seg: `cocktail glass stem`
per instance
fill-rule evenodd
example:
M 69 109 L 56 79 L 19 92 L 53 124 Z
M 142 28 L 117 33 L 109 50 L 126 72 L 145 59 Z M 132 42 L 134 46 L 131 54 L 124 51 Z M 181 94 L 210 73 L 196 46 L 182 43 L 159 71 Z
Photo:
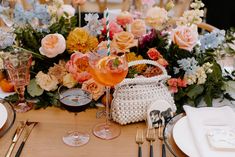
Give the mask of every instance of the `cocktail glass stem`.
M 110 101 L 110 87 L 108 86 L 105 87 L 106 93 L 106 125 L 108 126 L 110 122 L 109 119 L 110 121 L 110 105 L 109 107 L 110 103 L 109 105 Z

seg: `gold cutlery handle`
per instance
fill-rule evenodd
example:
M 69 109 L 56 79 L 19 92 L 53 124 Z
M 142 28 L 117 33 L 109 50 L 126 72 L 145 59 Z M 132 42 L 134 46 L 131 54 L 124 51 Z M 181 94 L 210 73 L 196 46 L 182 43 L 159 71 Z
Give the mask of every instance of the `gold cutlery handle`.
M 12 152 L 14 148 L 16 143 L 15 142 L 11 143 L 11 144 L 5 156 L 6 157 L 10 157 Z

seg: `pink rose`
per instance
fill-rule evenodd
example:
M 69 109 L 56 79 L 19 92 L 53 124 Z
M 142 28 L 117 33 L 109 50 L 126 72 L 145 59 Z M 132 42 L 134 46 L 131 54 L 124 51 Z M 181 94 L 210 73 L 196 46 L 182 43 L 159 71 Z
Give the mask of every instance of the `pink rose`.
M 86 1 L 87 0 L 72 0 L 72 4 L 74 5 L 78 5 L 76 4 L 80 5 L 84 4 Z
M 158 50 L 154 48 L 150 48 L 147 53 L 148 57 L 153 60 L 158 60 L 156 59 L 162 58 L 162 56 Z
M 92 94 L 92 98 L 96 101 L 104 94 L 105 88 L 104 86 L 98 83 L 93 79 L 90 79 L 86 81 L 82 84 L 82 89 Z
M 140 19 L 136 19 L 136 21 L 135 19 L 131 25 L 131 33 L 137 38 L 138 38 L 144 35 L 145 33 L 146 35 L 146 26 L 144 21 Z
M 177 93 L 178 92 L 178 88 L 174 86 L 171 86 L 169 87 L 170 93 Z
M 41 41 L 41 48 L 40 46 L 39 50 L 42 55 L 49 57 L 47 58 L 52 58 L 64 52 L 66 48 L 66 42 L 64 37 L 60 34 L 56 34 L 58 33 L 54 34 L 50 34 L 45 36 Z
M 71 55 L 70 59 L 66 64 L 66 69 L 72 74 L 74 78 L 77 82 L 81 83 L 91 78 L 91 74 L 87 72 L 89 65 L 88 55 L 87 54 L 83 54 L 79 52 L 76 52 Z
M 131 24 L 133 22 L 133 18 L 131 14 L 129 12 L 125 11 L 121 12 L 116 18 L 117 24 L 121 25 L 122 26 L 126 26 L 127 24 Z
M 179 46 L 179 48 L 184 49 L 188 51 L 192 51 L 192 50 L 197 43 L 198 39 L 198 34 L 197 30 L 191 27 L 185 26 L 178 26 L 177 28 L 172 31 L 172 36 L 171 36 L 173 43 Z
M 167 61 L 163 58 L 159 58 L 157 61 L 158 63 L 164 67 L 167 67 L 169 65 Z
M 168 80 L 167 83 L 170 87 L 171 86 L 177 87 L 178 83 L 178 79 L 174 78 L 172 78 Z
M 187 87 L 187 83 L 186 80 L 184 80 L 179 78 L 178 77 L 177 82 L 178 87 Z
M 110 39 L 112 39 L 115 33 L 118 33 L 123 31 L 123 30 L 120 25 L 119 25 L 115 22 L 114 21 L 110 21 Z M 103 27 L 104 27 L 102 31 L 102 34 L 106 35 L 107 34 L 106 29 L 106 22 L 105 24 L 106 21 L 104 17 L 102 20 Z

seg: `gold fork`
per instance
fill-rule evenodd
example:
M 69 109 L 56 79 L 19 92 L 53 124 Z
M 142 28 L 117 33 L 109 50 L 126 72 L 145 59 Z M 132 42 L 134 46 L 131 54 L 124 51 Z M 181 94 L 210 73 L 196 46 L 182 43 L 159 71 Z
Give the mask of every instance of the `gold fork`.
M 154 142 L 156 137 L 155 134 L 155 129 L 153 128 L 148 128 L 147 131 L 146 140 L 150 142 L 150 157 L 153 157 L 153 142 Z
M 137 129 L 136 138 L 136 142 L 138 145 L 138 157 L 142 157 L 142 147 L 141 147 L 144 142 L 144 134 L 143 136 L 144 132 L 143 134 L 143 129 Z

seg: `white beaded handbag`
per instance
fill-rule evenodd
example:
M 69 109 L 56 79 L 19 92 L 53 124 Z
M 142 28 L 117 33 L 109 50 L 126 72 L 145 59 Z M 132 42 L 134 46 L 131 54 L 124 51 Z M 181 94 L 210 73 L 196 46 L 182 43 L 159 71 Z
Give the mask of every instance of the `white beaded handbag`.
M 165 83 L 168 78 L 171 78 L 167 74 L 166 69 L 159 64 L 155 61 L 147 60 L 139 60 L 137 61 L 133 61 L 128 64 L 128 68 L 129 67 L 141 64 L 147 64 L 159 67 L 163 73 L 160 75 L 148 78 L 126 78 L 119 84 L 115 87 L 115 91 L 113 95 L 114 96 L 111 107 L 112 112 L 111 112 L 113 120 L 123 125 L 140 121 L 146 120 L 148 106 L 157 100 L 166 100 L 171 106 L 173 112 L 177 111 L 174 102 L 174 100 Z

